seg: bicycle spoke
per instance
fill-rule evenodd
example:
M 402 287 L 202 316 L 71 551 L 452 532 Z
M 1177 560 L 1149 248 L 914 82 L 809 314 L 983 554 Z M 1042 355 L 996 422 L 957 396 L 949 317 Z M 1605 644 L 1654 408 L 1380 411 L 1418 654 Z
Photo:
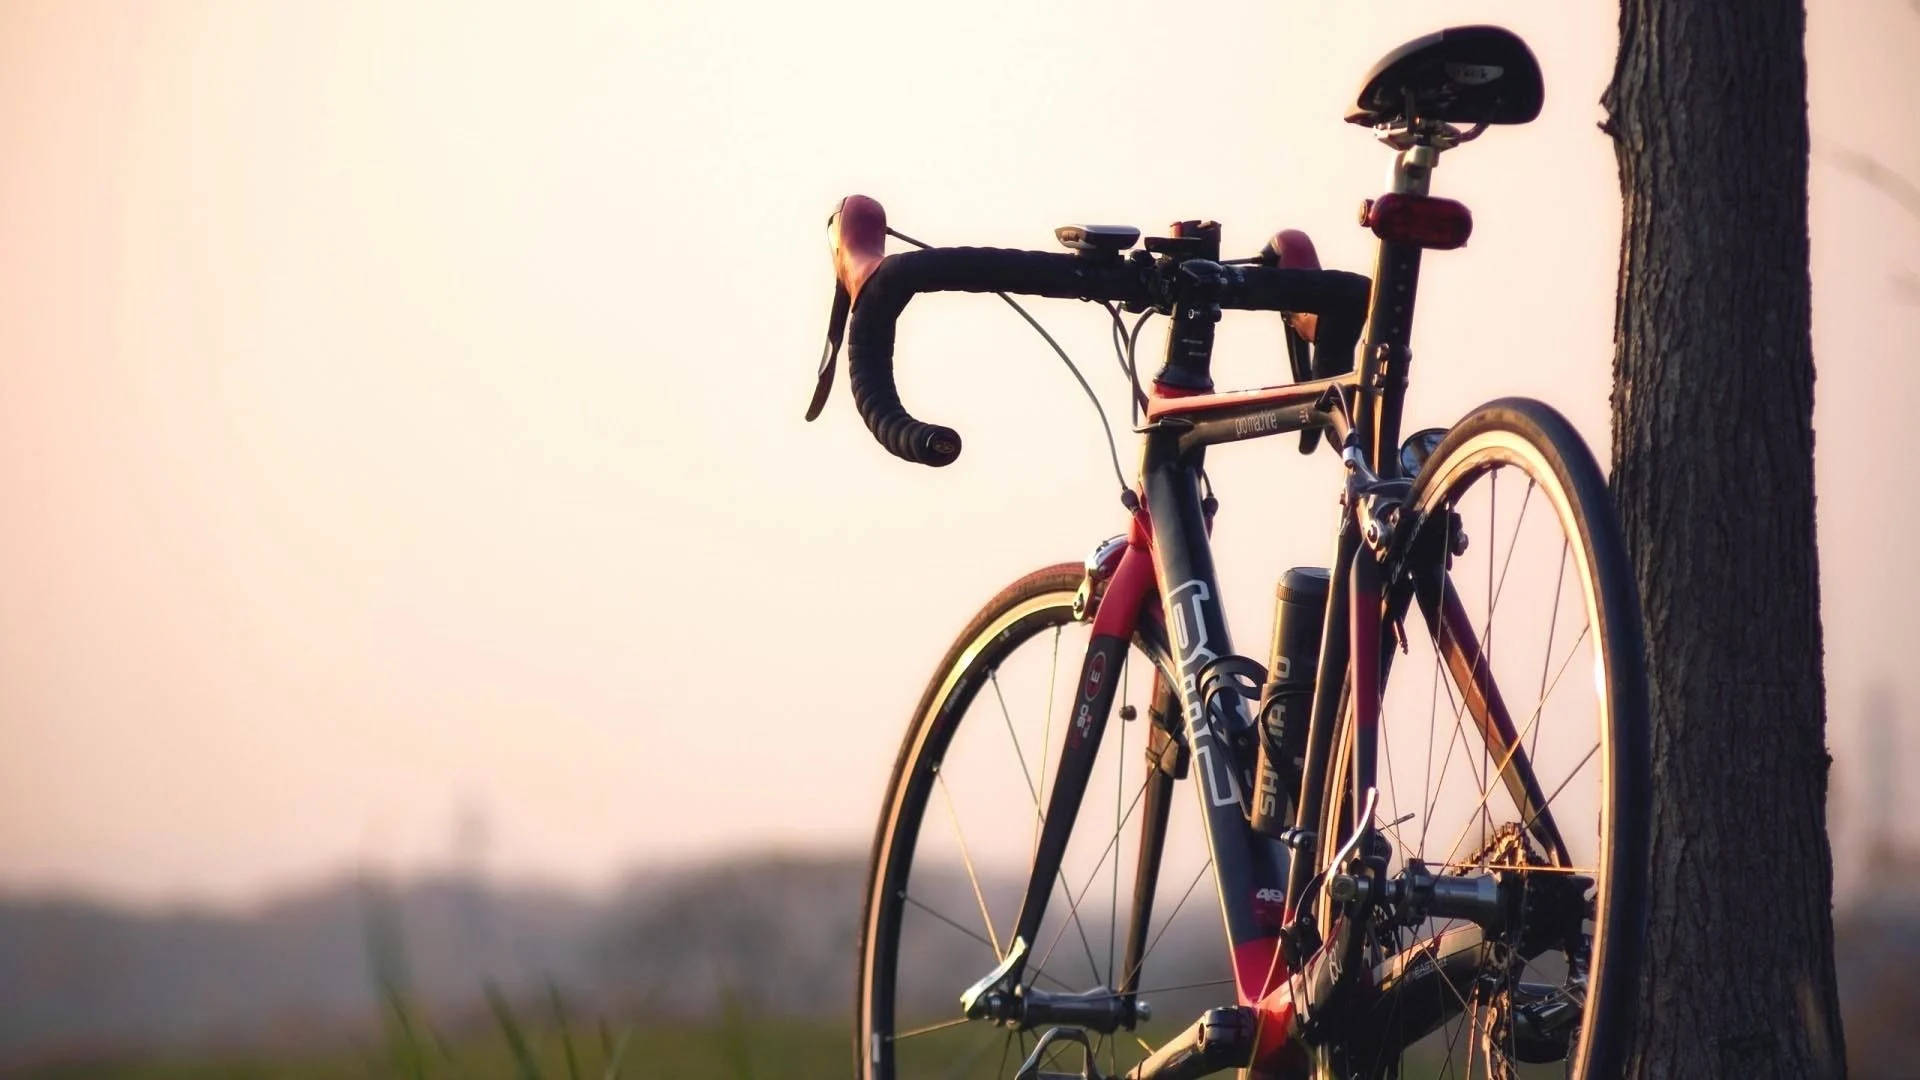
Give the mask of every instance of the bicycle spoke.
M 1537 746 L 1537 725 L 1544 708 L 1544 696 L 1530 715 L 1526 724 L 1516 735 L 1513 745 L 1509 747 L 1496 772 L 1504 774 L 1518 751 L 1529 730 L 1534 731 Z M 1586 636 L 1588 630 L 1584 629 L 1571 648 L 1568 656 L 1559 669 L 1551 685 L 1546 689 L 1549 694 L 1557 685 L 1579 650 L 1579 646 Z M 1470 819 L 1449 847 L 1446 858 L 1450 861 L 1458 849 L 1472 823 Z M 1490 782 L 1483 784 L 1479 802 L 1474 809 L 1478 811 L 1485 807 L 1493 789 Z M 1539 811 L 1545 811 L 1544 802 Z
M 1556 585 L 1552 609 L 1548 621 L 1546 646 L 1543 652 L 1543 660 L 1540 691 L 1537 700 L 1543 704 L 1548 693 L 1547 680 L 1554 638 L 1557 630 L 1557 619 L 1565 578 L 1565 570 L 1568 556 L 1570 552 L 1570 541 L 1563 538 L 1559 567 L 1556 576 Z M 1538 733 L 1536 729 L 1533 745 L 1530 749 L 1530 755 L 1537 755 Z
M 1464 994 L 1447 974 L 1444 966 L 1439 959 L 1439 947 L 1447 935 L 1459 925 L 1459 919 L 1449 919 L 1439 925 L 1431 935 L 1414 946 L 1416 953 L 1426 957 L 1439 978 L 1435 986 L 1436 996 L 1441 996 L 1440 987 L 1445 987 L 1445 994 L 1449 994 L 1460 1004 L 1463 1014 L 1470 1008 L 1468 995 Z M 1457 1045 L 1459 1027 L 1449 1041 L 1447 1054 L 1448 1070 L 1452 1071 L 1452 1056 Z M 1396 1013 L 1401 999 L 1396 997 L 1394 1007 Z M 1410 960 L 1402 969 L 1411 969 L 1413 965 Z M 1404 1063 L 1405 1047 L 1400 1052 L 1400 1058 Z M 1403 955 L 1406 950 L 1400 950 L 1393 955 Z
M 997 679 L 998 668 L 989 671 L 989 681 L 998 700 L 1005 724 L 1022 771 L 1022 775 L 1033 802 L 1036 816 L 1036 830 L 1043 825 L 1044 815 L 1036 786 L 1027 763 Z
M 1058 927 L 1048 947 L 1034 971 L 1035 980 L 1043 975 L 1046 963 L 1069 926 L 1075 927 L 1085 950 L 1093 978 L 1099 980 L 1099 974 L 1088 939 L 1078 917 L 1071 887 L 1061 870 L 1056 872 L 1055 881 L 1063 898 L 1069 902 L 1069 919 Z M 1057 983 L 1061 981 L 1049 975 L 1049 979 Z
M 994 953 L 995 963 L 999 963 L 1000 955 L 998 948 L 990 941 L 953 919 L 903 890 L 898 895 L 901 900 L 924 911 L 931 916 L 990 949 Z
M 1103 850 L 1100 858 L 1077 897 L 1066 882 L 1062 870 L 1060 880 L 1069 902 L 1069 916 L 1073 925 L 1080 926 L 1077 912 L 1079 901 L 1091 887 L 1105 863 L 1108 856 L 1114 852 L 1126 821 L 1130 819 L 1144 794 L 1151 777 L 1149 776 L 1141 785 L 1112 836 Z M 1038 969 L 1043 971 L 1047 962 L 1065 931 L 1067 924 L 1063 922 L 1039 961 Z M 1089 945 L 1088 958 L 1093 976 L 1098 981 L 1101 977 L 1100 972 L 1094 963 Z M 1082 942 L 1087 941 L 1083 929 L 1081 929 Z
M 1047 765 L 1051 739 L 1051 720 L 1056 688 L 1062 627 L 1055 627 L 1049 676 L 1042 744 L 1042 755 L 1038 783 L 1043 789 L 1047 779 Z M 1036 856 L 1043 822 L 1037 817 L 1033 834 L 1032 851 Z M 1037 789 L 1035 793 L 1036 807 L 1040 804 L 1040 797 Z
M 1204 875 L 1213 865 L 1211 855 L 1199 869 L 1180 899 L 1149 943 L 1136 964 L 1127 974 L 1127 981 L 1136 978 L 1150 956 Z M 1148 1052 L 1152 1053 L 1153 1047 L 1147 1047 Z
M 1390 817 L 1397 819 L 1400 815 L 1400 805 L 1397 794 L 1397 788 L 1391 750 L 1391 739 L 1377 738 L 1385 760 L 1389 781 L 1389 795 L 1391 802 L 1391 808 Z M 1384 717 L 1379 717 L 1379 723 L 1384 726 Z
M 1473 670 L 1476 675 L 1481 671 L 1480 663 L 1484 662 L 1485 679 L 1492 680 L 1491 653 L 1493 642 L 1495 595 L 1495 582 L 1493 572 L 1493 559 L 1497 553 L 1495 527 L 1497 504 L 1497 485 L 1500 469 L 1496 466 L 1490 474 L 1490 485 L 1488 529 L 1487 601 L 1486 616 L 1479 638 L 1480 658 Z M 1480 807 L 1484 808 L 1486 793 L 1490 785 L 1490 748 L 1483 732 L 1482 740 L 1481 799 Z M 1484 814 L 1482 818 L 1483 842 L 1490 823 Z M 1462 687 L 1463 706 L 1468 691 Z M 1508 556 L 1510 561 L 1513 546 L 1510 542 Z
M 896 1043 L 908 1039 L 972 1022 L 969 1018 L 963 1016 L 958 1018 L 927 1025 L 893 1035 L 887 1036 L 887 1040 Z
M 1460 1033 L 1465 1026 L 1456 1022 L 1448 1039 L 1445 1059 L 1446 1063 L 1446 1076 L 1455 1076 L 1454 1058 Z M 1463 1012 L 1466 1004 L 1462 998 Z
M 1233 985 L 1236 981 L 1231 978 L 1222 978 L 1171 985 L 1143 988 L 1133 992 L 1138 995 L 1171 993 L 1176 991 Z M 1118 996 L 1117 992 L 1112 996 Z
M 1393 839 L 1405 853 L 1417 856 L 1417 852 L 1407 844 L 1399 826 L 1415 817 L 1415 813 L 1410 812 L 1387 821 L 1380 825 L 1379 829 L 1391 835 Z
M 1438 957 L 1438 947 L 1448 933 L 1459 926 L 1459 919 L 1448 919 L 1423 946 L 1434 964 L 1441 982 L 1461 1004 L 1463 1011 L 1468 1005 L 1468 999 L 1447 974 Z
M 1547 686 L 1540 701 L 1536 705 L 1523 728 L 1517 733 L 1512 746 L 1508 749 L 1497 770 L 1492 771 L 1504 774 L 1530 728 L 1535 731 L 1535 746 L 1537 747 L 1537 722 L 1544 710 L 1545 700 L 1558 685 L 1561 678 L 1575 657 L 1592 626 L 1587 624 L 1570 648 L 1569 653 L 1557 671 L 1551 684 Z M 1447 859 L 1451 859 L 1475 822 L 1474 815 L 1479 813 L 1480 821 L 1486 829 L 1491 827 L 1490 813 L 1485 810 L 1492 791 L 1491 775 L 1476 775 L 1475 780 L 1480 797 L 1473 811 L 1469 811 L 1467 820 L 1463 822 L 1461 831 L 1449 847 Z M 1456 723 L 1456 734 L 1461 738 L 1465 738 L 1462 721 L 1466 704 L 1465 695 L 1457 702 Z M 1447 760 L 1443 760 L 1442 781 L 1453 749 L 1450 745 Z M 1454 704 L 1451 682 L 1447 681 L 1449 703 Z M 1429 816 L 1438 800 L 1437 793 L 1428 808 Z M 1436 668 L 1439 663 L 1438 654 L 1438 643 L 1436 639 Z M 1485 749 L 1490 755 L 1490 746 Z M 1422 844 L 1425 837 L 1423 829 Z
M 978 879 L 943 770 L 936 768 L 934 774 L 950 818 L 960 850 L 964 866 L 977 901 L 990 942 L 995 952 L 997 961 L 1005 955 L 998 945 L 993 922 Z
M 1486 658 L 1487 677 L 1491 679 L 1493 640 L 1496 628 L 1493 622 L 1493 615 L 1504 593 L 1504 588 L 1518 544 L 1518 539 L 1536 482 L 1530 475 L 1509 539 L 1509 546 L 1496 583 L 1489 577 L 1490 598 L 1482 648 Z M 1493 505 L 1497 495 L 1497 468 L 1494 473 L 1495 487 L 1490 500 L 1489 514 L 1491 531 L 1494 516 Z M 1483 740 L 1483 771 L 1486 764 L 1486 754 L 1490 749 Z M 1492 772 L 1482 771 L 1489 783 Z M 1490 828 L 1490 819 L 1483 822 Z
M 1405 994 L 1396 994 L 1387 1017 L 1386 1030 L 1397 1030 L 1394 1025 L 1398 1018 Z M 1378 1075 L 1384 1057 L 1388 1051 L 1388 1046 L 1384 1041 L 1376 1045 L 1369 1072 Z M 1394 932 L 1394 954 L 1401 952 L 1399 930 Z M 1404 1064 L 1404 1047 L 1399 1055 Z
M 1453 710 L 1453 733 L 1446 749 L 1446 757 L 1440 758 L 1440 776 L 1431 787 L 1438 788 L 1446 783 L 1446 775 L 1453 762 L 1453 747 L 1460 746 L 1465 749 L 1469 743 L 1465 721 L 1467 714 L 1467 699 L 1464 694 L 1457 701 L 1453 696 L 1453 678 L 1440 678 L 1440 652 L 1440 636 L 1428 634 L 1428 638 L 1434 647 L 1434 682 L 1446 688 L 1446 699 Z M 1427 815 L 1421 822 L 1421 849 L 1427 848 L 1427 827 L 1432 818 L 1434 807 L 1438 807 L 1442 793 L 1437 790 L 1428 790 Z M 1472 778 L 1483 805 L 1488 793 L 1488 773 L 1475 773 Z M 1482 637 L 1475 657 L 1483 657 L 1486 652 L 1486 638 Z M 1467 752 L 1467 769 L 1473 772 L 1473 749 L 1469 748 Z M 1432 732 L 1428 731 L 1428 762 L 1432 756 Z M 1480 659 L 1475 659 L 1474 673 L 1480 669 Z M 1474 817 L 1469 812 L 1469 825 Z M 1432 719 L 1428 719 L 1428 724 L 1432 724 Z M 1482 749 L 1486 740 L 1482 739 Z
M 1424 852 L 1427 832 L 1435 810 L 1442 795 L 1443 790 L 1433 790 L 1429 799 L 1423 808 L 1422 827 L 1420 842 L 1420 849 Z M 1450 736 L 1442 763 L 1442 769 L 1433 787 L 1437 788 L 1444 784 L 1444 780 L 1450 765 L 1454 750 L 1462 741 L 1457 731 Z
M 1456 747 L 1466 747 L 1468 739 L 1464 732 L 1463 719 L 1465 704 L 1464 698 L 1456 706 L 1453 700 L 1451 681 L 1442 681 L 1447 690 L 1450 705 L 1455 705 L 1453 718 L 1454 726 L 1442 764 L 1442 768 L 1430 801 L 1425 808 L 1425 818 L 1423 822 L 1422 843 L 1423 851 L 1426 834 L 1425 823 L 1430 821 L 1443 793 L 1444 780 L 1449 768 Z M 1476 790 L 1485 794 L 1487 787 L 1485 779 L 1476 774 L 1474 778 Z M 1471 751 L 1469 747 L 1466 751 L 1467 768 L 1472 772 Z M 1440 661 L 1436 653 L 1436 665 Z
M 1566 777 L 1543 802 L 1542 806 L 1521 825 L 1523 829 L 1530 827 L 1539 816 L 1547 811 L 1553 801 L 1578 774 L 1600 749 L 1602 743 L 1597 740 Z
M 1513 745 L 1501 762 L 1498 772 L 1504 773 L 1511 762 L 1528 730 L 1534 730 L 1537 745 L 1537 723 L 1543 712 L 1545 701 L 1544 697 L 1536 706 L 1522 730 L 1517 734 Z M 1589 628 L 1584 628 L 1570 649 L 1569 655 L 1560 667 L 1547 691 L 1549 695 L 1557 686 L 1574 658 L 1578 654 L 1579 646 L 1584 640 Z M 1446 860 L 1450 861 L 1458 851 L 1461 843 L 1465 840 L 1467 831 L 1472 825 L 1471 819 L 1463 825 L 1462 829 L 1448 849 Z M 1540 814 L 1544 813 L 1552 800 L 1549 796 L 1534 812 L 1533 816 L 1529 817 L 1523 828 L 1530 827 Z M 1491 784 L 1483 784 L 1477 809 L 1485 807 L 1492 790 Z M 1565 786 L 1564 780 L 1560 788 Z
M 1429 800 L 1432 792 L 1433 781 L 1432 768 L 1433 738 L 1437 723 L 1437 708 L 1441 665 L 1436 654 L 1431 692 L 1425 763 L 1423 771 L 1423 792 L 1420 806 L 1422 813 L 1420 846 L 1423 851 L 1430 819 Z
M 901 891 L 898 895 L 901 900 L 925 912 L 935 919 L 992 950 L 994 946 L 989 941 L 964 925 L 934 908 L 905 891 Z M 1039 975 L 1035 978 L 1044 978 L 1058 988 L 1071 991 L 1073 988 L 1061 980 L 1051 975 Z
M 1476 1050 L 1479 1046 L 1481 995 L 1476 994 L 1471 1004 L 1466 1029 L 1472 1032 L 1467 1045 L 1467 1059 L 1465 1071 L 1467 1077 L 1471 1080 L 1473 1073 L 1473 1066 Z
M 1577 654 L 1580 646 L 1591 631 L 1591 623 L 1583 625 L 1582 630 L 1570 647 L 1569 655 L 1556 671 L 1552 680 L 1545 688 L 1540 699 L 1537 703 L 1532 717 L 1530 717 L 1529 723 L 1543 711 L 1546 699 L 1559 684 L 1562 677 Z
M 1218 986 L 1233 985 L 1235 981 L 1232 977 L 1171 985 L 1140 988 L 1130 992 L 1136 996 L 1142 996 Z M 1086 1000 L 1098 1000 L 1126 996 L 1126 992 L 1110 988 L 1100 993 L 1084 995 Z
M 1492 633 L 1491 620 L 1491 609 L 1496 607 L 1504 591 L 1504 587 L 1517 545 L 1518 536 L 1526 514 L 1531 497 L 1536 485 L 1535 481 L 1529 476 L 1527 489 L 1523 494 L 1522 502 L 1509 538 L 1509 548 L 1497 582 L 1493 587 L 1492 597 L 1490 602 L 1489 633 Z
M 1039 794 L 1032 777 L 1027 771 L 1027 766 L 1011 717 L 999 688 L 996 668 L 989 674 L 1010 738 L 1014 746 L 1033 803 L 1035 814 L 1035 826 L 1034 839 L 1029 858 L 1036 857 L 1040 830 L 1044 827 L 1045 815 Z M 1070 888 L 1062 875 L 1056 879 L 1064 896 L 1070 896 Z M 1058 631 L 1054 645 L 1054 671 L 1057 672 L 1058 652 Z M 1050 680 L 1049 703 L 1052 697 L 1052 684 Z M 1045 762 L 1043 745 L 1043 768 Z
M 1544 866 L 1498 863 L 1479 864 L 1460 862 L 1443 862 L 1434 864 L 1446 870 L 1464 870 L 1505 871 L 1527 873 L 1576 875 L 1592 876 L 1598 873 L 1597 868 L 1589 867 L 1568 867 Z
M 971 1066 L 984 1056 L 985 1052 L 991 1049 L 993 1045 L 991 1041 L 986 1041 L 959 1062 L 954 1069 L 943 1075 L 948 1078 L 964 1077 Z
M 1455 727 L 1455 736 L 1461 740 L 1464 747 L 1470 738 L 1463 729 L 1467 706 L 1467 700 L 1464 694 L 1456 700 L 1453 692 L 1454 683 L 1450 675 L 1442 680 L 1453 715 Z M 1473 771 L 1476 789 L 1484 788 L 1487 782 L 1485 772 Z M 1436 663 L 1440 663 L 1440 648 L 1437 638 L 1434 642 L 1436 653 Z M 1471 758 L 1471 752 L 1468 748 L 1466 762 L 1471 772 L 1474 768 Z M 1470 680 L 1473 673 L 1479 671 L 1479 660 L 1469 675 Z M 1443 778 L 1445 768 L 1443 762 Z
M 1491 491 L 1488 526 L 1489 544 L 1486 620 L 1479 631 L 1474 660 L 1468 671 L 1469 682 L 1485 670 L 1487 678 L 1491 679 L 1490 651 L 1493 616 L 1496 612 L 1499 598 L 1492 569 L 1493 556 L 1496 552 L 1493 506 L 1497 498 L 1498 466 L 1488 473 Z M 1445 680 L 1449 702 L 1455 713 L 1456 736 L 1464 741 L 1468 738 L 1461 727 L 1467 703 L 1464 694 L 1457 702 L 1453 695 L 1452 680 Z M 1482 739 L 1483 755 L 1482 769 L 1474 775 L 1477 790 L 1485 795 L 1490 777 L 1486 771 L 1490 749 Z M 1441 664 L 1441 638 L 1447 636 L 1443 622 L 1439 633 L 1429 633 L 1428 638 L 1434 644 L 1436 665 Z M 1439 782 L 1444 782 L 1445 772 L 1453 754 L 1450 745 Z M 1427 806 L 1428 815 L 1437 804 L 1438 796 L 1436 792 Z M 1509 562 L 1517 538 L 1518 522 L 1514 537 L 1510 537 Z M 1455 500 L 1447 504 L 1449 512 L 1454 512 L 1459 502 Z M 1528 494 L 1529 499 L 1534 483 L 1530 476 Z M 1499 583 L 1503 588 L 1505 573 L 1503 568 Z M 1491 828 L 1490 818 L 1484 818 L 1483 825 Z M 1471 749 L 1468 758 L 1471 768 Z

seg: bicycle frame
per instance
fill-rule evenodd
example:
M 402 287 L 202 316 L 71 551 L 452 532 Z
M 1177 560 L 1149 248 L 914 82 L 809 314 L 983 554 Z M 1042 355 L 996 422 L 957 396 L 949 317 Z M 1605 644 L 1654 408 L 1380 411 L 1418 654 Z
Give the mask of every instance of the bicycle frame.
M 1195 768 L 1240 1005 L 1253 1008 L 1258 1024 L 1251 1056 L 1256 1069 L 1298 1065 L 1296 1036 L 1302 1017 L 1331 1006 L 1355 980 L 1366 926 L 1345 925 L 1290 971 L 1281 935 L 1310 902 L 1319 844 L 1366 851 L 1375 823 L 1355 808 L 1349 836 L 1314 837 L 1328 784 L 1350 779 L 1353 805 L 1372 791 L 1382 683 L 1391 654 L 1383 637 L 1411 600 L 1386 596 L 1379 554 L 1366 540 L 1354 497 L 1344 500 L 1334 551 L 1295 827 L 1286 843 L 1251 829 L 1235 753 L 1221 733 L 1248 731 L 1253 720 L 1241 695 L 1225 692 L 1205 701 L 1209 666 L 1233 654 L 1208 542 L 1212 516 L 1199 491 L 1206 448 L 1215 444 L 1309 431 L 1324 435 L 1338 453 L 1357 445 L 1365 472 L 1386 481 L 1399 478 L 1399 428 L 1410 354 L 1407 348 L 1421 248 L 1383 240 L 1378 256 L 1359 370 L 1328 378 L 1245 391 L 1213 393 L 1209 369 L 1212 338 L 1209 313 L 1174 309 L 1166 366 L 1148 394 L 1139 493 L 1123 548 L 1105 547 L 1087 569 L 1093 628 L 1027 888 L 1006 959 L 962 998 L 971 1015 L 982 995 L 1017 982 L 1042 919 L 1105 730 L 1119 680 L 1112 678 L 1136 633 L 1154 615 L 1147 598 L 1157 595 L 1179 687 L 1154 687 L 1155 758 L 1148 780 L 1128 950 L 1110 1023 L 1130 1025 L 1172 783 L 1189 759 Z M 1479 648 L 1450 583 L 1442 582 L 1438 593 L 1420 599 L 1475 721 L 1502 759 L 1519 805 L 1542 805 L 1509 716 L 1489 673 L 1473 659 Z M 1418 144 L 1399 153 L 1393 190 L 1423 195 L 1438 149 Z M 1331 776 L 1342 706 L 1351 699 L 1351 777 Z M 1174 730 L 1184 736 L 1184 747 L 1166 747 Z M 1177 700 L 1182 724 L 1164 718 Z M 1299 999 L 1288 980 L 1307 984 Z
M 1232 751 L 1206 715 L 1202 681 L 1210 664 L 1234 655 L 1217 586 L 1200 487 L 1201 449 L 1208 444 L 1338 426 L 1337 414 L 1313 407 L 1329 393 L 1358 393 L 1359 374 L 1253 392 L 1167 397 L 1157 386 L 1151 397 L 1142 466 L 1143 504 L 1134 511 L 1124 549 L 1105 572 L 1092 621 L 1092 639 L 1075 684 L 1079 691 L 1050 795 L 1040 842 L 1014 932 L 1016 942 L 1033 943 L 1109 718 L 1118 680 L 1105 677 L 1118 668 L 1143 620 L 1153 617 L 1147 598 L 1157 597 L 1181 686 L 1155 688 L 1155 713 L 1175 696 L 1204 812 L 1206 837 L 1220 891 L 1239 1004 L 1259 1007 L 1291 974 L 1278 955 L 1281 928 L 1295 917 L 1307 881 L 1284 844 L 1252 832 L 1245 815 L 1246 798 Z M 1374 631 L 1367 649 L 1349 650 L 1343 632 L 1357 597 L 1347 572 L 1334 574 L 1314 708 L 1313 747 L 1298 825 L 1311 829 L 1321 787 L 1311 780 L 1330 754 L 1332 722 L 1351 653 L 1377 668 L 1379 593 L 1372 595 Z M 1147 786 L 1138 873 L 1145 879 L 1157 873 L 1173 771 L 1164 769 Z M 1123 1014 L 1132 1008 L 1153 891 L 1136 887 L 1120 993 Z M 1261 1048 L 1263 1058 L 1276 1050 L 1292 1027 L 1293 1013 L 1276 1009 L 1263 1025 L 1279 1037 Z M 1215 701 L 1229 704 L 1225 723 L 1240 731 L 1250 723 L 1243 699 L 1223 693 Z M 1359 548 L 1357 531 L 1348 517 L 1337 545 L 1343 567 Z M 994 975 L 1019 971 L 1017 960 Z

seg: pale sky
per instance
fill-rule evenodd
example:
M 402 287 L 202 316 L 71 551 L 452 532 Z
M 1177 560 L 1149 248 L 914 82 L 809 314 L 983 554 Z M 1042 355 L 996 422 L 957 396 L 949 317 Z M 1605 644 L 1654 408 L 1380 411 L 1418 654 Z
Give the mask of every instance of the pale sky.
M 1339 118 L 1361 74 L 1386 49 L 1443 25 L 1497 21 L 1532 44 L 1547 76 L 1544 113 L 1446 157 L 1434 188 L 1473 207 L 1472 244 L 1426 261 L 1408 426 L 1446 424 L 1483 399 L 1520 392 L 1558 404 L 1605 457 L 1619 211 L 1613 150 L 1595 125 L 1617 38 L 1614 6 L 1520 3 L 1210 4 L 1191 30 L 1163 3 L 970 3 L 936 16 L 913 4 L 10 3 L 0 7 L 0 889 L 74 887 L 145 901 L 236 900 L 360 864 L 415 870 L 443 862 L 462 814 L 486 817 L 495 872 L 595 885 L 634 865 L 746 848 L 864 846 L 909 708 L 950 636 L 999 585 L 1036 565 L 1081 557 L 1121 521 L 1091 410 L 1040 340 L 990 297 L 917 301 L 899 335 L 905 399 L 968 438 L 962 461 L 937 473 L 893 460 L 869 440 L 842 386 L 819 423 L 801 424 L 832 288 L 822 224 L 838 196 L 872 194 L 901 229 L 932 242 L 1047 247 L 1059 223 L 1221 219 L 1231 254 L 1251 254 L 1274 228 L 1308 228 L 1328 265 L 1369 271 L 1372 252 L 1353 210 L 1380 186 L 1390 154 Z M 1832 734 L 1844 786 L 1866 683 L 1890 684 L 1907 716 L 1920 715 L 1916 569 L 1898 548 L 1920 525 L 1899 446 L 1920 405 L 1920 217 L 1836 162 L 1861 151 L 1920 181 L 1920 14 L 1898 0 L 1814 3 L 1810 24 L 1819 501 Z M 1273 580 L 1286 565 L 1325 561 L 1330 467 L 1274 440 L 1216 454 L 1222 580 L 1241 651 L 1262 655 Z M 1093 375 L 1113 416 L 1126 412 L 1098 308 L 1053 302 L 1036 309 Z M 1246 315 L 1222 329 L 1222 386 L 1283 379 L 1278 324 Z M 1863 820 L 1857 786 L 1842 793 L 1843 830 Z

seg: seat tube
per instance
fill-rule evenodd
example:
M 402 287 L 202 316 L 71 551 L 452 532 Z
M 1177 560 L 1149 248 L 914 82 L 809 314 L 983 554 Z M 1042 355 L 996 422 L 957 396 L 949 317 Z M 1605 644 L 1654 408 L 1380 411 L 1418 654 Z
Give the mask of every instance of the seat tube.
M 1398 449 L 1400 422 L 1411 359 L 1409 344 L 1423 250 L 1407 243 L 1381 242 L 1374 271 L 1366 338 L 1361 357 L 1362 390 L 1372 405 L 1358 417 L 1362 445 L 1375 472 L 1383 477 L 1399 476 Z M 1396 156 L 1389 187 L 1395 193 L 1424 196 L 1428 193 L 1431 175 L 1440 151 L 1431 145 L 1414 145 Z
M 1297 917 L 1307 884 L 1317 870 L 1319 846 L 1329 841 L 1317 835 L 1328 783 L 1342 780 L 1328 775 L 1334 754 L 1334 741 L 1349 670 L 1350 568 L 1359 544 L 1358 531 L 1349 520 L 1342 527 L 1332 565 L 1322 633 L 1323 643 L 1318 663 L 1300 796 L 1296 805 L 1295 836 L 1313 838 L 1295 851 L 1287 891 L 1287 917 Z

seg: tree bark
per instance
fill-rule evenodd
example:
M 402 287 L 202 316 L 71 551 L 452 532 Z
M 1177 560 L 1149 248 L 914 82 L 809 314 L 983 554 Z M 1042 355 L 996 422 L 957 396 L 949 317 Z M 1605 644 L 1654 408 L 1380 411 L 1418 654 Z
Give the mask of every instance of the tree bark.
M 1804 12 L 1799 0 L 1623 0 L 1618 63 L 1604 102 L 1618 162 L 1624 209 L 1614 375 L 1613 488 L 1645 609 L 1653 731 L 1652 898 L 1639 1026 L 1629 1072 L 1640 1077 L 1830 1077 L 1846 1069 L 1833 963 L 1831 859 L 1825 824 L 1824 692 L 1814 509 Z

